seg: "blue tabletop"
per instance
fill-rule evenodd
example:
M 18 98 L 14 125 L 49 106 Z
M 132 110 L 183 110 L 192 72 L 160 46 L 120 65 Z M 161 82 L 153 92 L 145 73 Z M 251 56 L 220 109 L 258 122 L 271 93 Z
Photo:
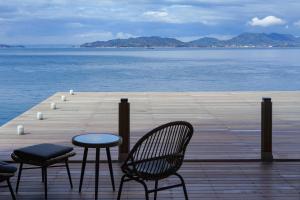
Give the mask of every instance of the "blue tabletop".
M 107 133 L 86 133 L 88 134 L 84 134 L 76 136 L 73 137 L 72 141 L 74 145 L 88 147 L 106 147 L 117 146 L 121 144 L 122 140 L 123 139 L 119 136 L 113 134 Z

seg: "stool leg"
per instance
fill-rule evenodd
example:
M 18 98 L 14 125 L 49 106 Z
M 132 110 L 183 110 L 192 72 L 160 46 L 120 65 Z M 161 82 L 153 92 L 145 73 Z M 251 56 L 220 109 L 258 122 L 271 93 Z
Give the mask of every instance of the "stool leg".
M 109 168 L 111 180 L 112 185 L 113 189 L 114 192 L 115 190 L 114 175 L 113 173 L 112 162 L 111 157 L 110 150 L 107 146 L 106 150 L 108 161 Z
M 44 180 L 44 187 L 45 193 L 44 196 L 45 194 L 45 199 L 47 199 L 47 192 L 48 194 L 47 187 L 47 167 L 43 167 L 42 170 L 43 168 Z
M 68 158 L 65 162 L 66 167 L 67 171 L 70 184 L 71 188 L 73 188 L 72 180 L 70 171 L 68 162 Z
M 95 170 L 96 174 L 95 179 L 95 200 L 99 199 L 98 198 L 98 193 L 99 177 L 99 171 L 100 155 L 100 148 L 96 148 L 96 157 Z
M 11 185 L 9 177 L 7 180 L 7 184 L 9 188 L 11 195 L 13 199 L 14 200 L 16 200 L 16 198 L 14 194 L 14 192 Z
M 86 163 L 88 152 L 88 148 L 85 148 L 84 151 L 82 164 L 81 173 L 79 188 L 79 192 L 81 192 L 82 186 L 84 175 Z
M 19 168 L 18 176 L 17 180 L 16 189 L 16 193 L 18 193 L 19 185 L 22 172 L 23 167 L 23 163 L 20 163 Z

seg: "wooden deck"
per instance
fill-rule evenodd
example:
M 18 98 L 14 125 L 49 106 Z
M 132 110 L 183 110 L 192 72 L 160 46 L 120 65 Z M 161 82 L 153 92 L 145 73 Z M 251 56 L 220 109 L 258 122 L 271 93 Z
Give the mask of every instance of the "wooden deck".
M 213 162 L 209 163 L 193 162 L 185 162 L 180 172 L 185 179 L 190 199 L 193 200 L 239 200 L 243 199 L 252 200 L 300 200 L 300 162 L 275 162 L 272 164 L 265 164 L 258 162 Z M 61 200 L 66 199 L 94 199 L 94 163 L 87 163 L 86 175 L 84 181 L 83 190 L 81 194 L 78 193 L 78 188 L 80 172 L 80 164 L 70 164 L 74 185 L 74 190 L 70 189 L 66 172 L 64 168 L 53 168 L 48 170 L 49 174 L 48 183 L 49 199 Z M 26 170 L 23 174 L 19 192 L 17 198 L 21 200 L 34 200 L 43 199 L 43 185 L 41 181 L 41 177 L 40 170 Z M 113 192 L 110 183 L 107 163 L 101 163 L 100 170 L 100 189 L 99 199 L 111 200 L 117 198 L 117 192 Z M 142 186 L 137 183 L 132 182 L 126 184 L 123 191 L 123 199 L 128 199 L 132 200 L 143 199 L 144 195 Z M 172 199 L 176 200 L 183 199 L 183 191 L 179 188 L 160 192 L 158 194 L 158 199 Z M 113 164 L 116 183 L 119 184 L 121 173 L 118 163 Z M 10 199 L 8 188 L 0 188 L 0 199 Z M 173 177 L 159 184 L 162 185 L 176 183 L 177 179 Z M 12 181 L 13 186 L 15 186 L 15 177 Z
M 196 130 L 187 152 L 186 159 L 260 159 L 260 106 L 261 98 L 265 96 L 272 97 L 274 114 L 273 119 L 274 123 L 273 130 L 273 148 L 275 158 L 300 158 L 300 92 L 210 92 L 160 93 L 110 93 L 92 92 L 90 93 L 76 93 L 72 95 L 65 93 L 57 93 L 1 127 L 0 132 L 0 160 L 10 160 L 10 153 L 17 148 L 28 145 L 46 142 L 71 145 L 72 136 L 86 132 L 110 132 L 117 133 L 118 127 L 118 103 L 122 97 L 128 98 L 131 105 L 131 144 L 151 129 L 163 123 L 175 120 L 185 120 L 191 122 Z M 16 135 L 16 126 L 22 123 L 25 127 L 26 134 L 21 136 Z M 39 110 L 44 113 L 45 120 L 36 120 L 36 114 Z M 82 160 L 82 149 L 76 147 L 77 156 L 73 159 Z M 50 102 L 57 102 L 58 110 L 50 110 Z M 61 102 L 60 95 L 67 95 L 67 102 Z M 112 153 L 116 160 L 116 147 Z

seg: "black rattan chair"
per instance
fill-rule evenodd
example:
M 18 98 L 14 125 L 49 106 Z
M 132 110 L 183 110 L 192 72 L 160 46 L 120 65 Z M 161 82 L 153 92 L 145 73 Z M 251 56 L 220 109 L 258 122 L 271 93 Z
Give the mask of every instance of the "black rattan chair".
M 142 184 L 145 190 L 145 194 L 146 200 L 149 200 L 149 193 L 154 193 L 154 199 L 156 199 L 158 190 L 160 191 L 177 187 L 183 187 L 185 199 L 188 199 L 188 196 L 184 180 L 177 172 L 180 168 L 182 164 L 187 146 L 193 134 L 193 127 L 189 122 L 178 121 L 165 124 L 154 129 L 140 139 L 131 150 L 127 159 L 121 168 L 124 173 L 121 179 L 118 195 L 118 200 L 121 198 L 123 183 L 132 180 Z M 158 181 L 166 178 L 172 175 L 176 175 L 182 183 L 174 185 L 158 188 Z M 155 181 L 155 188 L 151 190 L 148 189 L 146 181 Z
M 65 166 L 67 170 L 68 175 L 71 188 L 73 187 L 71 176 L 68 163 L 70 157 L 74 156 L 75 154 L 72 147 L 63 146 L 54 144 L 50 144 L 44 143 L 46 144 L 39 144 L 18 149 L 13 152 L 11 156 L 13 160 L 20 163 L 17 182 L 16 189 L 17 194 L 18 190 L 21 177 L 22 170 L 28 169 L 32 169 L 41 168 L 42 170 L 42 180 L 44 183 L 45 195 L 45 199 L 47 199 L 47 168 L 54 167 L 58 167 Z M 33 165 L 35 167 L 30 167 L 24 168 L 23 164 Z M 59 163 L 65 163 L 62 165 L 55 165 Z
M 0 186 L 1 187 L 8 187 L 9 189 L 13 200 L 17 199 L 16 198 L 13 191 L 10 181 L 10 178 L 14 176 L 14 175 L 17 170 L 17 168 L 5 162 L 0 162 L 0 182 L 2 182 L 6 181 L 7 183 L 8 184 L 4 186 Z

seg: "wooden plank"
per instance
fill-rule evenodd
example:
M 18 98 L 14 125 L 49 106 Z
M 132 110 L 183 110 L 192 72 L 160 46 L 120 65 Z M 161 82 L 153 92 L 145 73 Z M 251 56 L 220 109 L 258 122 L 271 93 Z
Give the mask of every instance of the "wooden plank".
M 275 162 L 272 164 L 265 164 L 258 162 L 214 162 L 210 163 L 190 162 L 185 162 L 179 172 L 184 177 L 190 199 L 195 200 L 201 199 L 208 200 L 222 199 L 228 200 L 237 199 L 257 200 L 282 199 L 289 200 L 300 199 L 300 184 L 299 180 L 300 176 L 300 162 Z M 81 164 L 77 163 L 71 163 L 70 165 L 74 186 L 73 190 L 70 189 L 68 180 L 65 168 L 53 168 L 48 170 L 49 175 L 48 180 L 49 185 L 48 189 L 49 199 L 53 199 L 57 200 L 64 199 L 94 199 L 94 163 L 88 163 L 85 175 L 82 193 L 78 194 L 78 188 Z M 41 181 L 41 177 L 40 170 L 28 170 L 23 172 L 19 192 L 17 198 L 26 200 L 43 199 L 43 185 Z M 105 199 L 107 200 L 116 199 L 118 193 L 112 191 L 107 163 L 101 163 L 100 168 L 100 176 L 99 199 Z M 140 184 L 133 182 L 125 184 L 123 192 L 122 199 L 144 199 L 144 193 L 143 188 Z M 158 199 L 184 199 L 182 190 L 180 188 L 164 191 L 158 193 Z M 114 162 L 113 167 L 115 174 L 115 180 L 118 188 L 119 183 L 122 173 L 118 164 Z M 159 183 L 160 186 L 177 183 L 178 179 L 175 177 L 171 177 Z M 10 199 L 9 193 L 7 188 L 0 188 L 0 199 Z M 13 187 L 15 186 L 16 176 L 12 180 Z M 149 182 L 149 187 L 153 188 L 153 183 Z
M 186 159 L 260 159 L 260 103 L 263 96 L 271 97 L 273 102 L 273 138 L 273 143 L 274 158 L 300 158 L 300 92 L 284 92 L 278 91 L 276 92 L 143 92 L 139 93 L 117 92 L 79 92 L 72 95 L 60 92 L 55 94 L 9 122 L 0 128 L 0 160 L 10 160 L 10 153 L 17 148 L 33 144 L 48 142 L 60 144 L 71 145 L 71 138 L 75 135 L 87 132 L 118 132 L 118 104 L 121 98 L 128 98 L 131 106 L 131 142 L 132 146 L 143 135 L 156 126 L 174 120 L 185 120 L 191 122 L 196 130 L 188 149 Z M 24 124 L 27 134 L 20 136 L 16 135 L 16 128 L 18 124 Z M 73 158 L 80 161 L 82 157 L 82 148 L 76 148 L 77 156 Z M 45 120 L 36 120 L 36 114 L 39 110 L 44 113 Z M 50 102 L 57 102 L 58 110 L 50 110 Z M 68 98 L 66 102 L 61 102 L 60 95 L 64 95 Z M 117 159 L 116 147 L 112 153 L 113 159 Z M 90 152 L 93 159 L 93 151 Z

